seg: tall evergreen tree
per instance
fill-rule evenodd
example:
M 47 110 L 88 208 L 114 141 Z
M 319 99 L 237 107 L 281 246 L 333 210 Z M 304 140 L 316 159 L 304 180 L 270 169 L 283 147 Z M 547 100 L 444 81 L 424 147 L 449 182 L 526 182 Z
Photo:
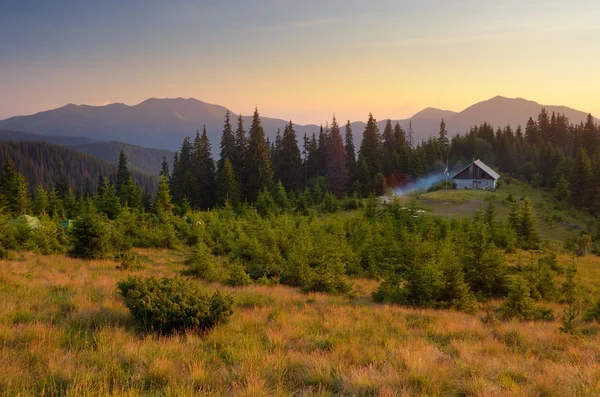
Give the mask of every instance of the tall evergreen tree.
M 226 112 L 225 119 L 222 136 L 220 146 L 220 158 L 217 165 L 218 172 L 223 168 L 225 159 L 227 158 L 231 161 L 232 158 L 234 158 L 236 150 L 236 138 L 233 131 L 230 120 L 230 114 L 228 109 Z
M 219 171 L 217 183 L 217 202 L 219 206 L 223 206 L 227 202 L 236 207 L 240 204 L 241 196 L 237 177 L 233 168 L 233 166 L 228 157 L 225 157 L 222 168 Z
M 39 184 L 36 190 L 34 200 L 33 209 L 35 216 L 39 216 L 47 213 L 48 201 L 48 194 L 43 185 Z
M 159 176 L 165 176 L 168 180 L 170 176 L 169 167 L 169 165 L 166 156 L 164 156 L 163 159 L 161 166 L 161 170 Z
M 54 176 L 54 185 L 60 198 L 64 199 L 68 191 L 69 187 L 68 180 L 62 163 L 59 164 L 55 171 Z
M 158 189 L 154 202 L 153 209 L 155 214 L 159 215 L 159 217 L 169 216 L 172 215 L 173 205 L 171 202 L 171 195 L 167 179 L 164 175 L 159 178 Z
M 383 142 L 382 151 L 382 167 L 383 174 L 388 176 L 392 174 L 394 170 L 396 161 L 396 146 L 395 137 L 392 125 L 390 119 L 387 119 L 383 134 L 382 135 Z
M 248 145 L 246 134 L 243 124 L 243 119 L 241 115 L 238 116 L 237 128 L 235 134 L 235 150 L 230 159 L 235 173 L 238 179 L 241 194 L 243 195 L 247 178 L 246 171 L 246 160 Z
M 127 157 L 123 149 L 121 149 L 120 152 L 117 171 L 116 179 L 116 183 L 115 187 L 118 195 L 122 198 L 122 186 L 126 185 L 131 175 L 128 168 Z
M 262 126 L 257 108 L 253 114 L 253 119 L 249 134 L 248 150 L 246 162 L 247 172 L 247 183 L 246 188 L 247 198 L 251 201 L 255 201 L 261 189 L 265 188 L 271 190 L 273 186 L 273 173 L 269 159 L 268 153 L 268 149 L 266 144 L 264 131 Z
M 326 163 L 327 176 L 330 181 L 330 189 L 332 193 L 340 197 L 347 191 L 348 183 L 349 182 L 347 166 L 347 155 L 338 124 L 334 115 L 331 127 L 329 141 L 327 147 L 327 165 Z
M 376 120 L 374 119 L 372 114 L 369 114 L 369 118 L 366 125 L 361 144 L 359 154 L 359 164 L 361 159 L 364 159 L 369 169 L 370 178 L 373 178 L 381 169 L 381 139 L 377 125 Z
M 281 146 L 279 150 L 278 164 L 279 170 L 279 178 L 286 190 L 291 191 L 298 192 L 301 190 L 303 177 L 302 172 L 302 161 L 295 130 L 291 119 L 289 123 L 285 128 L 281 142 Z
M 590 199 L 593 195 L 592 177 L 592 165 L 586 150 L 584 148 L 580 148 L 576 155 L 573 174 L 574 178 L 572 184 L 572 195 L 575 205 L 581 207 L 590 208 L 592 202 Z
M 345 127 L 345 140 L 344 138 L 346 152 L 347 156 L 347 166 L 349 178 L 350 181 L 354 181 L 355 177 L 356 169 L 356 157 L 354 141 L 350 120 L 348 120 Z
M 191 204 L 198 208 L 207 209 L 213 207 L 216 203 L 216 178 L 214 161 L 211 156 L 211 145 L 204 125 L 202 136 L 197 138 L 194 142 L 193 176 L 196 189 L 195 194 L 190 197 L 195 201 Z
M 447 135 L 447 130 L 445 122 L 443 118 L 440 124 L 440 128 L 438 138 L 438 142 L 443 155 L 444 159 L 447 157 L 449 148 L 449 141 Z

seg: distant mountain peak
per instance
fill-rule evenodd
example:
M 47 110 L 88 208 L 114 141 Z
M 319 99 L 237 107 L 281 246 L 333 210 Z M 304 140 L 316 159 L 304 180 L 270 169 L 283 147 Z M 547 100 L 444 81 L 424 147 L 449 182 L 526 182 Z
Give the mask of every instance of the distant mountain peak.
M 437 118 L 439 119 L 451 117 L 457 113 L 453 111 L 444 110 L 432 107 L 427 107 L 414 115 L 410 118 L 413 119 Z

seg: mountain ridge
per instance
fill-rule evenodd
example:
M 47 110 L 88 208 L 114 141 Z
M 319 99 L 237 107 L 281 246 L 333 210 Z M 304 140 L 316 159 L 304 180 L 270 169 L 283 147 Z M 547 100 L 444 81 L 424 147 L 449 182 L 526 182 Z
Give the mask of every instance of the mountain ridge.
M 157 98 L 153 97 L 134 105 L 128 105 L 117 102 L 102 106 L 68 104 L 60 108 L 39 112 L 32 115 L 16 116 L 0 121 L 0 129 L 37 133 L 42 135 L 61 136 L 68 135 L 106 141 L 123 141 L 130 144 L 159 149 L 178 150 L 185 136 L 192 136 L 205 125 L 215 154 L 219 144 L 227 108 L 221 105 L 212 104 L 193 98 Z M 578 123 L 587 117 L 587 113 L 565 106 L 543 105 L 527 99 L 496 96 L 487 100 L 476 103 L 459 112 L 428 107 L 406 119 L 392 119 L 392 124 L 397 122 L 407 131 L 412 120 L 413 141 L 417 142 L 438 134 L 440 122 L 443 117 L 450 134 L 463 133 L 473 126 L 486 122 L 498 127 L 524 125 L 530 117 L 536 118 L 543 106 L 549 112 L 564 113 L 572 123 Z M 283 130 L 287 124 L 287 120 L 260 116 L 267 137 L 273 139 L 278 129 Z M 298 123 L 295 127 L 300 143 L 304 134 L 318 133 L 320 127 L 315 124 L 302 125 Z M 351 122 L 356 145 L 360 143 L 365 123 L 361 121 Z M 243 116 L 245 130 L 249 129 L 252 116 Z M 237 114 L 230 111 L 232 123 L 235 129 Z M 377 125 L 383 130 L 386 120 L 381 118 Z

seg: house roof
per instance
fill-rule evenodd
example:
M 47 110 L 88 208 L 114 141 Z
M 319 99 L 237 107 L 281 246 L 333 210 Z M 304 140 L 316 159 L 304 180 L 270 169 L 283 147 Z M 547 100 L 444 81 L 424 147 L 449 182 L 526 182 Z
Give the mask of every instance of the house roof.
M 477 165 L 483 171 L 494 179 L 496 180 L 500 178 L 500 175 L 493 170 L 478 159 L 465 167 L 455 174 L 452 178 L 453 179 L 458 175 L 469 167 L 473 164 Z

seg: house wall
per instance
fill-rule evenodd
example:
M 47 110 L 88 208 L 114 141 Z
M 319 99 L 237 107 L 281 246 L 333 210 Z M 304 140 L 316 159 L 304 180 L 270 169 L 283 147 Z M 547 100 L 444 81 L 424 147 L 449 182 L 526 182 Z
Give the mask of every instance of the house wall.
M 456 184 L 456 189 L 472 189 L 475 181 L 477 184 L 477 189 L 496 189 L 496 181 L 492 179 L 452 179 Z

